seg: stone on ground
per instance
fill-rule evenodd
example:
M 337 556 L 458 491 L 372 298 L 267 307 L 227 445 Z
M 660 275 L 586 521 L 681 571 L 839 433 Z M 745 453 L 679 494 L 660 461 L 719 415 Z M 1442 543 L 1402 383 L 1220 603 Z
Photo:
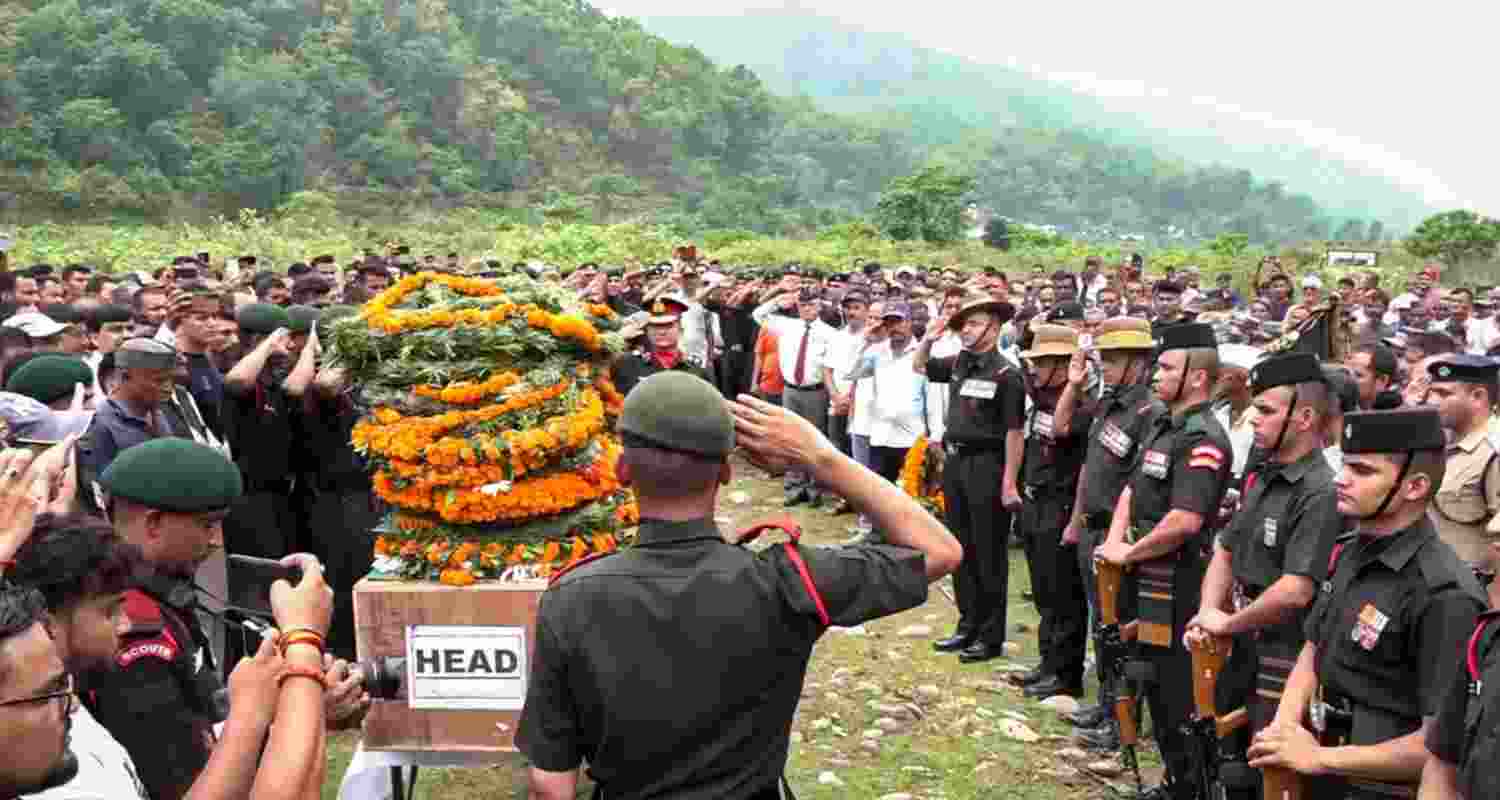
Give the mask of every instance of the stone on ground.
M 818 784 L 822 785 L 831 786 L 837 788 L 841 788 L 845 785 L 843 780 L 839 778 L 836 774 L 830 771 L 824 771 L 819 773 L 817 780 Z
M 1040 741 L 1040 735 L 1021 722 L 1010 719 L 1001 720 L 999 728 L 1002 735 L 1014 740 L 1029 743 Z
M 1041 705 L 1053 710 L 1059 714 L 1066 714 L 1076 712 L 1079 708 L 1079 701 L 1072 696 L 1059 694 L 1048 698 L 1042 701 Z
M 925 639 L 933 637 L 933 628 L 929 625 L 915 624 L 904 627 L 898 631 L 897 636 L 902 638 L 917 639 Z
M 1124 773 L 1124 768 L 1117 760 L 1111 759 L 1098 759 L 1084 764 L 1085 768 L 1094 773 L 1103 777 L 1118 777 Z

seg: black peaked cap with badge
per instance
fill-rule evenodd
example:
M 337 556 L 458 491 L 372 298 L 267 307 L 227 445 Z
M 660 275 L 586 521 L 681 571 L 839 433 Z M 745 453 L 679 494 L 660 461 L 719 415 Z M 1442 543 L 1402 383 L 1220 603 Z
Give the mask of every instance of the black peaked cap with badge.
M 173 369 L 176 365 L 176 350 L 171 346 L 153 339 L 139 337 L 128 339 L 121 343 L 114 354 L 116 367 L 120 369 Z
M 706 381 L 686 372 L 672 370 L 657 373 L 641 381 L 626 397 L 618 424 L 625 446 L 642 446 L 684 452 L 711 458 L 727 457 L 735 445 L 734 425 L 723 398 L 717 389 Z
M 1469 354 L 1450 354 L 1438 358 L 1429 363 L 1427 369 L 1430 380 L 1434 382 L 1454 382 L 1492 384 L 1500 373 L 1500 362 L 1487 357 Z
M 99 485 L 114 498 L 123 498 L 153 509 L 179 513 L 195 513 L 225 509 L 243 493 L 243 485 L 239 469 L 218 450 L 189 439 L 166 436 L 139 444 L 120 452 L 99 477 Z
M 1345 454 L 1371 453 L 1400 453 L 1425 450 L 1443 451 L 1447 445 L 1438 410 L 1434 406 L 1377 411 L 1357 412 L 1345 416 L 1345 428 L 1341 448 Z
M 1160 352 L 1178 349 L 1217 349 L 1217 341 L 1213 326 L 1206 323 L 1182 323 L 1175 325 L 1171 325 L 1161 329 L 1158 340 L 1158 347 Z
M 1251 395 L 1257 395 L 1274 387 L 1326 381 L 1318 358 L 1310 353 L 1294 352 L 1272 356 L 1263 360 L 1251 370 Z

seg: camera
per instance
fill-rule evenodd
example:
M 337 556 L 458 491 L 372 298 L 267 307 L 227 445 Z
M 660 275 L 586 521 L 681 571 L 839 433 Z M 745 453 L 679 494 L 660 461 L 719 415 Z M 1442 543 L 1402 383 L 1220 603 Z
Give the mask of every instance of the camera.
M 351 671 L 357 671 L 362 677 L 363 685 L 371 698 L 378 700 L 399 700 L 403 694 L 403 684 L 406 671 L 407 658 L 400 656 L 382 656 L 363 660 L 351 665 Z

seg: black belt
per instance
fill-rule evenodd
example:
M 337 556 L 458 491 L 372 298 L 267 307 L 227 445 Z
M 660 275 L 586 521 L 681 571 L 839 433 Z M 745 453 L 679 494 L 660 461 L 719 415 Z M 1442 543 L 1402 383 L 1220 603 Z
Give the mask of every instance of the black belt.
M 825 390 L 825 386 L 821 384 L 799 385 L 788 383 L 785 384 L 786 388 L 799 390 L 800 391 L 820 391 Z

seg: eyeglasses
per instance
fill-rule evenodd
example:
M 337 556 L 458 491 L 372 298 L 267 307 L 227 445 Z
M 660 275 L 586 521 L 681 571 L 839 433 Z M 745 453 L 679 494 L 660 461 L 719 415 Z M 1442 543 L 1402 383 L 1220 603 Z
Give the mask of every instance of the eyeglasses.
M 66 717 L 70 714 L 76 700 L 74 693 L 74 679 L 70 673 L 66 678 L 66 683 L 63 689 L 36 695 L 30 697 L 0 702 L 0 707 L 6 707 L 22 705 L 38 705 L 60 699 L 62 703 L 63 716 Z

